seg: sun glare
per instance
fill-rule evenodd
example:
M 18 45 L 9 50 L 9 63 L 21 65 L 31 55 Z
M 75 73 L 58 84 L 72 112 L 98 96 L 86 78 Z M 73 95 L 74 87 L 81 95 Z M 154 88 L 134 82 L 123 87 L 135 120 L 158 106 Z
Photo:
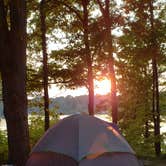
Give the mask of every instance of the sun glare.
M 95 80 L 94 82 L 95 88 L 95 94 L 104 95 L 109 93 L 111 88 L 111 85 L 109 80 L 105 78 L 106 79 L 103 79 L 99 81 Z

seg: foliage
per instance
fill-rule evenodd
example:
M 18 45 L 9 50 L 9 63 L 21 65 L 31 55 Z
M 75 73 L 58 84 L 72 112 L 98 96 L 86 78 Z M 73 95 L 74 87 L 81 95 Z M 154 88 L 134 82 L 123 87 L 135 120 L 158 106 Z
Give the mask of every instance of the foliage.
M 32 112 L 29 116 L 29 124 L 30 140 L 30 147 L 32 148 L 34 146 L 44 133 L 44 112 L 42 111 L 43 109 L 43 102 L 38 100 L 39 101 L 35 102 L 37 101 L 31 102 L 31 105 L 36 106 L 38 106 L 40 110 L 39 112 Z M 51 126 L 57 122 L 59 118 L 59 116 L 58 116 L 56 108 L 52 108 L 49 112 L 50 116 L 50 126 Z
M 165 103 L 166 95 L 166 91 L 162 91 L 160 94 L 160 102 L 161 116 L 162 114 L 165 118 L 166 116 L 166 101 Z
M 30 144 L 31 150 L 32 148 L 42 136 L 44 133 L 44 118 L 43 114 L 39 113 L 32 113 L 29 117 L 29 124 L 30 140 Z M 8 148 L 7 135 L 6 131 L 0 131 L 0 163 L 5 163 L 7 161 L 8 157 Z M 51 126 L 55 124 L 58 120 L 59 118 L 56 112 L 52 111 L 50 114 L 50 122 Z
M 0 164 L 6 161 L 7 161 L 8 157 L 8 150 L 7 135 L 7 131 L 1 131 L 0 129 Z
M 152 55 L 152 38 L 156 38 L 158 51 L 157 60 L 159 71 L 161 73 L 166 73 L 162 65 L 166 63 L 161 59 L 165 59 L 165 46 L 163 46 L 163 41 L 165 41 L 165 22 L 159 17 L 162 12 L 163 14 L 163 6 L 160 4 L 154 3 L 154 10 L 156 13 L 154 23 L 154 35 L 152 32 L 150 24 L 149 5 L 149 1 L 140 0 L 136 2 L 125 0 L 124 11 L 126 12 L 125 23 L 123 27 L 123 35 L 118 40 L 119 49 L 117 54 L 118 58 L 116 65 L 118 67 L 117 72 L 119 76 L 118 83 L 119 97 L 120 119 L 119 123 L 122 130 L 127 139 L 139 155 L 154 155 L 154 150 L 152 142 L 159 139 L 154 137 L 153 113 L 152 112 L 152 77 L 153 79 L 151 63 Z M 164 99 L 163 90 L 160 93 L 160 103 L 161 111 L 165 111 L 163 101 Z M 162 82 L 161 74 L 160 74 L 159 79 L 160 87 Z M 163 139 L 161 136 L 162 149 L 164 149 L 163 143 Z M 163 115 L 163 112 L 160 113 Z
M 29 102 L 29 106 L 32 107 L 36 107 L 36 106 L 40 108 L 40 111 L 38 112 L 33 112 L 30 114 L 29 115 L 28 122 L 29 120 L 29 125 L 30 143 L 30 147 L 32 148 L 34 146 L 44 133 L 44 113 L 42 112 L 43 106 L 43 101 L 41 100 L 36 100 L 38 101 Z M 7 132 L 5 131 L 1 131 L 0 129 L 0 163 L 5 163 L 8 159 L 8 147 L 7 136 Z M 56 111 L 58 109 L 54 107 L 55 108 L 50 109 L 50 126 L 54 125 L 59 120 L 59 116 Z
M 41 115 L 39 114 L 35 114 L 35 113 L 31 115 L 29 119 L 30 123 L 29 121 L 30 125 L 29 124 L 30 139 L 30 147 L 32 148 L 39 139 L 44 133 L 44 122 L 43 118 L 45 118 Z

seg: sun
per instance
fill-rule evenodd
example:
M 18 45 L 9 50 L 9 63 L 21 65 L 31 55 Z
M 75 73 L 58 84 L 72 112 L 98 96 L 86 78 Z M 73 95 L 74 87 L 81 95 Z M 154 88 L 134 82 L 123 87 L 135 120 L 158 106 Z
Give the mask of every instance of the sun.
M 94 82 L 95 90 L 94 88 L 95 94 L 104 95 L 109 93 L 111 89 L 111 85 L 110 80 L 106 79 L 108 78 L 103 78 L 103 79 L 99 81 L 95 80 Z

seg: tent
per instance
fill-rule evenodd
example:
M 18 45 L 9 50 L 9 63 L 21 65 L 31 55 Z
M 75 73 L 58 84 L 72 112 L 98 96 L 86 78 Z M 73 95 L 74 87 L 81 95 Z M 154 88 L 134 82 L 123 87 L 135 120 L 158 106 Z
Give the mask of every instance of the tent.
M 70 163 L 74 166 L 73 164 L 83 166 L 101 165 L 106 166 L 109 165 L 121 166 L 119 165 L 128 166 L 139 166 L 136 156 L 135 158 L 135 153 L 125 139 L 118 130 L 117 126 L 115 125 L 99 119 L 95 117 L 87 115 L 72 115 L 72 116 L 65 118 L 49 129 L 32 150 L 31 155 L 27 163 L 27 166 L 36 166 L 40 165 L 45 162 L 49 165 L 61 165 L 63 166 L 65 161 L 69 164 Z M 52 164 L 47 163 L 52 161 Z

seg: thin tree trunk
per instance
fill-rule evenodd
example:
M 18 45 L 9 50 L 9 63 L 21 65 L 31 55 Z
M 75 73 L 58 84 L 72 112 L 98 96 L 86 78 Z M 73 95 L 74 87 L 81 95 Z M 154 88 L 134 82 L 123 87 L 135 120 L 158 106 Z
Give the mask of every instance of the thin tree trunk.
M 92 63 L 92 59 L 89 46 L 89 42 L 88 35 L 89 37 L 88 22 L 88 9 L 87 9 L 89 2 L 89 0 L 82 0 L 83 8 L 83 22 L 84 36 L 84 40 L 86 56 L 86 60 L 88 69 L 88 84 L 89 96 L 89 100 L 88 107 L 89 115 L 94 115 L 94 87 L 93 76 Z
M 152 64 L 153 68 L 153 86 L 154 84 L 153 89 L 153 112 L 154 128 L 155 144 L 155 151 L 157 156 L 159 156 L 161 153 L 161 149 L 160 134 L 160 118 L 159 103 L 159 98 L 158 83 L 158 78 L 157 65 L 155 60 L 153 58 L 152 62 L 153 60 Z
M 40 5 L 41 24 L 41 32 L 42 44 L 43 60 L 43 79 L 44 95 L 44 104 L 45 120 L 45 131 L 49 128 L 50 124 L 49 123 L 49 102 L 48 85 L 48 63 L 47 65 L 48 61 L 47 51 L 46 36 L 46 28 L 45 17 L 46 19 L 45 12 L 45 0 L 41 0 Z
M 150 107 L 149 102 L 149 94 L 148 96 L 149 93 L 146 89 L 145 94 L 145 107 L 144 105 L 145 109 L 145 128 L 144 135 L 145 139 L 149 138 L 150 134 L 149 129 L 150 131 L 150 124 L 149 117 L 150 115 L 148 111 L 149 107 Z M 147 68 L 145 66 L 143 69 L 144 78 L 147 78 L 148 76 L 147 72 Z
M 144 136 L 145 140 L 148 138 L 149 138 L 150 134 L 149 130 L 150 132 L 150 125 L 149 116 L 150 116 L 148 112 L 147 113 L 148 109 L 147 105 L 148 103 L 148 99 L 145 99 L 146 103 L 145 101 L 145 127 Z M 146 95 L 145 93 L 146 97 L 148 96 L 147 92 Z M 145 143 L 146 143 L 147 142 L 145 142 Z
M 27 110 L 27 106 L 26 83 L 26 1 L 22 0 L 23 1 L 16 0 L 10 1 L 10 29 L 6 21 L 7 19 L 4 13 L 5 9 L 3 0 L 0 0 L 0 32 L 1 40 L 0 44 L 1 60 L 1 65 L 2 87 L 3 98 L 4 108 L 4 113 L 7 124 L 8 139 L 9 157 L 9 161 L 13 164 L 19 166 L 25 165 L 25 163 L 28 157 L 29 149 L 29 134 L 28 129 Z
M 112 114 L 112 119 L 113 123 L 117 124 L 118 120 L 118 108 L 117 101 L 116 88 L 117 90 L 116 84 L 116 80 L 114 68 L 113 57 L 112 51 L 111 50 L 109 54 L 111 57 L 109 61 L 109 70 L 110 74 L 111 86 L 111 98 Z
M 155 142 L 154 144 L 155 148 L 155 152 L 158 157 L 161 153 L 161 149 L 160 132 L 160 117 L 159 100 L 159 93 L 158 76 L 157 58 L 158 53 L 157 51 L 157 47 L 156 38 L 154 32 L 154 16 L 153 11 L 154 13 L 153 1 L 151 1 L 149 2 L 150 12 L 150 19 L 152 40 L 151 41 L 152 62 L 153 78 L 153 99 L 152 106 L 154 125 L 154 130 Z
M 100 0 L 97 0 L 98 5 L 99 3 L 100 10 L 101 10 L 104 21 L 104 25 L 106 30 L 105 29 L 106 42 L 105 40 L 106 46 L 106 50 L 108 53 L 109 54 L 108 63 L 109 72 L 111 84 L 111 98 L 112 116 L 112 121 L 117 124 L 118 120 L 118 107 L 116 89 L 117 91 L 116 83 L 116 79 L 114 67 L 113 49 L 113 44 L 111 31 L 112 25 L 112 20 L 110 14 L 109 5 L 110 7 L 110 0 L 105 0 L 105 8 L 102 4 Z

